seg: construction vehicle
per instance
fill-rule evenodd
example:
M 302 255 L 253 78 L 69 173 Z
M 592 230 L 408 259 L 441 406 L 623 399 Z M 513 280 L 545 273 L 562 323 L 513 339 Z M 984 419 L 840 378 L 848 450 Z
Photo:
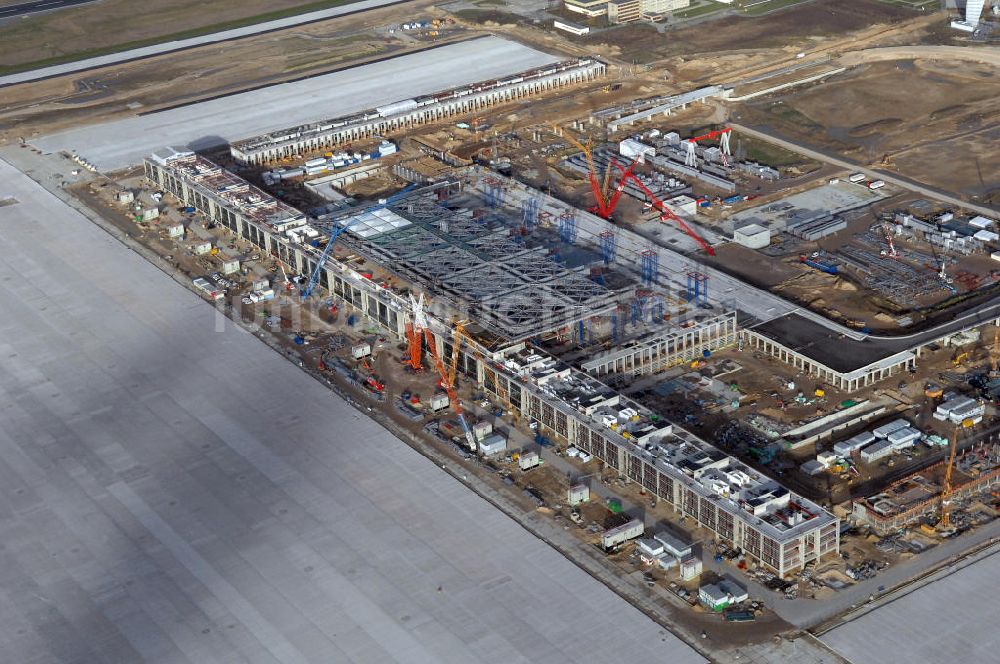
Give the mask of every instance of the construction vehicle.
M 952 358 L 952 362 L 953 366 L 960 366 L 970 355 L 969 351 L 956 351 Z
M 878 166 L 882 168 L 887 168 L 894 169 L 895 165 L 893 155 L 890 153 L 884 153 Z
M 332 221 L 334 227 L 329 230 L 329 238 L 318 260 L 311 276 L 301 294 L 303 300 L 308 298 L 319 282 L 327 260 L 337 240 L 341 234 L 360 221 L 361 217 L 356 215 L 349 221 L 341 226 L 339 222 L 344 220 L 343 216 Z M 401 190 L 367 209 L 367 211 L 373 211 L 386 207 L 395 201 L 401 198 L 419 185 L 412 183 Z
M 811 257 L 804 256 L 800 256 L 800 262 L 808 266 L 828 274 L 836 275 L 840 272 L 836 264 L 819 261 Z
M 945 470 L 945 475 L 941 494 L 941 516 L 938 525 L 938 532 L 947 531 L 950 527 L 950 500 L 953 490 L 951 482 L 952 474 L 957 448 L 957 443 L 959 428 L 956 427 L 951 438 L 949 455 Z
M 365 377 L 365 382 L 364 380 L 365 387 L 373 392 L 380 393 L 384 392 L 385 384 L 376 375 L 372 374 Z
M 929 398 L 939 398 L 943 396 L 943 388 L 939 385 L 935 383 L 931 382 L 926 385 L 924 391 L 924 395 Z

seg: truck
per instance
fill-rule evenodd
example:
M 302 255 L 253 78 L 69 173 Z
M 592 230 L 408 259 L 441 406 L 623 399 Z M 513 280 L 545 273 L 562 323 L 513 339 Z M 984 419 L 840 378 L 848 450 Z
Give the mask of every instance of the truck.
M 821 261 L 804 256 L 800 256 L 800 262 L 810 267 L 832 275 L 837 275 L 839 271 L 837 266 L 831 263 L 821 262 Z

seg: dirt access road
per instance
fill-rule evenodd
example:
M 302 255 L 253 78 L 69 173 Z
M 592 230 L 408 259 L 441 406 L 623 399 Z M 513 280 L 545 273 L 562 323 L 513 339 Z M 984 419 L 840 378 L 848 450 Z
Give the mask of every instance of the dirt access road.
M 955 46 L 929 46 L 906 46 L 875 48 L 845 53 L 839 59 L 840 65 L 851 66 L 874 62 L 917 59 L 961 60 L 982 63 L 1000 67 L 1000 47 L 980 46 L 973 47 Z
M 844 169 L 862 172 L 872 179 L 878 179 L 924 196 L 941 200 L 961 208 L 967 209 L 988 216 L 994 216 L 1000 213 L 1000 208 L 997 208 L 970 203 L 947 193 L 907 178 L 878 169 L 874 169 L 842 158 L 774 135 L 770 133 L 731 122 L 730 126 L 737 132 L 774 143 L 781 147 L 801 153 L 813 159 L 834 165 Z

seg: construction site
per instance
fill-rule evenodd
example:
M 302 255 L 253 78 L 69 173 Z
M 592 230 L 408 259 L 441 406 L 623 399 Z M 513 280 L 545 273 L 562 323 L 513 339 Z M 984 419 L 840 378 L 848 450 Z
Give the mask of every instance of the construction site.
M 885 120 L 889 99 L 834 122 L 818 102 L 846 88 L 880 91 L 892 77 L 917 76 L 943 98 L 998 64 L 936 50 L 937 23 L 893 5 L 857 0 L 858 7 L 895 23 L 846 27 L 765 53 L 721 51 L 713 67 L 667 49 L 644 66 L 626 57 L 628 33 L 648 38 L 636 25 L 578 34 L 517 20 L 483 27 L 483 9 L 427 7 L 409 21 L 353 26 L 393 55 L 238 94 L 248 113 L 220 122 L 235 102 L 226 95 L 118 118 L 91 131 L 52 123 L 19 88 L 15 113 L 37 113 L 38 128 L 5 149 L 40 171 L 125 240 L 157 259 L 193 292 L 442 467 L 477 482 L 477 492 L 569 534 L 557 547 L 649 592 L 651 609 L 670 616 L 688 643 L 724 622 L 733 643 L 752 640 L 738 623 L 755 621 L 777 633 L 831 619 L 880 590 L 891 569 L 915 567 L 925 552 L 988 537 L 1000 508 L 1000 283 L 1000 218 L 986 150 L 977 187 L 926 176 L 929 150 L 994 131 L 985 89 L 958 104 L 977 121 L 959 120 L 924 99 L 911 116 Z M 943 138 L 916 146 L 896 144 L 927 112 Z M 882 63 L 876 52 L 916 40 L 925 51 Z M 309 86 L 345 94 L 299 104 Z M 804 600 L 826 602 L 806 619 L 792 608 Z M 777 22 L 816 10 L 805 6 L 774 15 Z M 399 87 L 370 84 L 399 76 Z M 682 40 L 697 24 L 673 29 Z

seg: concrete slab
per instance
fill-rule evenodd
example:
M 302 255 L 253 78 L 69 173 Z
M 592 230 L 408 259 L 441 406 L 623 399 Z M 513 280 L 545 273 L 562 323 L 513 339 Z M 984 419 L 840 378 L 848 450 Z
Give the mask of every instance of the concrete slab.
M 214 309 L 1 160 L 2 193 L 19 201 L 0 207 L 0 507 L 0 647 L 4 660 L 23 664 L 127 662 L 414 662 L 421 663 L 666 661 L 676 664 L 704 661 L 700 656 L 539 540 L 254 338 L 217 316 Z
M 94 126 L 83 127 L 32 140 L 32 144 L 46 152 L 75 151 L 103 171 L 115 170 L 137 164 L 157 148 L 172 145 L 203 149 L 281 129 L 337 117 L 414 97 L 499 77 L 556 62 L 558 58 L 509 40 L 490 36 L 430 49 L 295 82 L 281 84 L 186 106 Z
M 792 224 L 820 218 L 829 215 L 834 215 L 874 203 L 884 196 L 876 190 L 870 190 L 864 182 L 857 184 L 844 180 L 834 183 L 829 183 L 759 206 L 738 212 L 725 221 L 728 230 L 751 224 L 756 224 L 776 232 L 784 230 Z
M 907 662 L 911 664 L 935 664 L 948 661 L 963 662 L 980 662 L 997 661 L 997 654 L 1000 650 L 1000 633 L 996 629 L 996 579 L 1000 571 L 1000 556 L 995 552 L 973 564 L 890 602 L 823 635 L 822 641 L 855 664 L 883 664 L 887 662 Z

